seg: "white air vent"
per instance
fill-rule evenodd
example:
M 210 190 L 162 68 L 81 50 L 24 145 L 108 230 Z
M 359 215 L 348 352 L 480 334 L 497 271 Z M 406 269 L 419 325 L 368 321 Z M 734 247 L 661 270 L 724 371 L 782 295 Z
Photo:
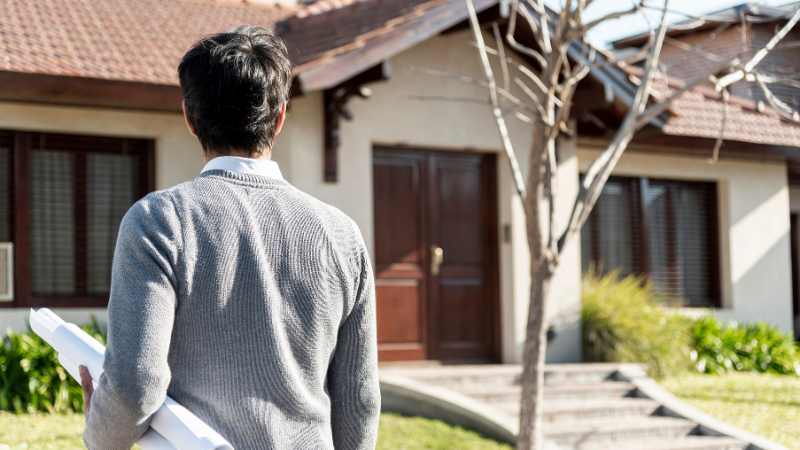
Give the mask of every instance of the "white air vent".
M 7 242 L 0 242 L 0 301 L 11 301 L 14 297 L 13 274 L 13 243 Z

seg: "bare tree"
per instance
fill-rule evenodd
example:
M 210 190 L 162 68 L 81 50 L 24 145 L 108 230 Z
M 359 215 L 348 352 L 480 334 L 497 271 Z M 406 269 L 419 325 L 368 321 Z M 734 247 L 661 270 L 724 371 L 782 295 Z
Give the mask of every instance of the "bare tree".
M 769 103 L 786 119 L 798 122 L 798 113 L 773 95 L 768 85 L 772 83 L 796 84 L 800 74 L 777 74 L 759 70 L 758 65 L 770 51 L 800 46 L 792 42 L 778 45 L 800 18 L 800 8 L 792 14 L 770 42 L 745 64 L 739 63 L 747 47 L 744 26 L 749 18 L 734 19 L 683 14 L 691 23 L 672 27 L 691 26 L 708 21 L 721 23 L 707 38 L 693 46 L 685 46 L 683 58 L 695 54 L 715 62 L 714 69 L 666 95 L 654 95 L 654 81 L 669 89 L 664 67 L 658 58 L 670 27 L 667 21 L 670 0 L 665 0 L 663 7 L 654 7 L 641 0 L 628 10 L 613 13 L 588 22 L 584 21 L 585 11 L 595 0 L 564 0 L 560 11 L 551 10 L 540 0 L 512 0 L 505 36 L 501 36 L 498 24 L 493 24 L 495 48 L 488 47 L 471 0 L 466 0 L 469 19 L 485 80 L 478 80 L 460 75 L 425 69 L 412 69 L 418 72 L 477 85 L 488 89 L 490 106 L 513 174 L 515 186 L 524 205 L 531 266 L 530 304 L 523 358 L 522 393 L 518 450 L 540 450 L 543 444 L 541 414 L 543 393 L 546 340 L 545 305 L 551 282 L 565 246 L 580 232 L 612 171 L 637 131 L 663 113 L 680 96 L 702 84 L 709 84 L 721 91 L 724 105 L 719 138 L 709 162 L 716 163 L 727 120 L 727 87 L 740 80 L 755 81 L 764 92 Z M 586 172 L 564 231 L 560 232 L 555 220 L 557 166 L 555 156 L 556 141 L 562 133 L 574 134 L 569 128 L 572 100 L 579 82 L 592 72 L 613 64 L 619 66 L 642 63 L 637 91 L 621 124 L 608 145 Z M 586 34 L 602 23 L 628 15 L 643 14 L 647 9 L 659 12 L 660 22 L 649 26 L 649 39 L 638 53 L 623 61 L 612 61 L 592 47 Z M 523 178 L 504 118 L 510 113 L 532 125 L 533 140 L 530 150 L 527 184 Z M 735 58 L 725 58 L 711 53 L 701 48 L 737 20 L 742 22 L 742 51 Z M 533 41 L 526 45 L 517 41 L 515 32 L 520 19 L 533 31 Z M 510 93 L 511 66 L 519 74 L 513 81 L 529 97 L 524 102 Z M 488 103 L 477 99 L 430 97 L 406 95 L 419 100 L 438 100 Z M 502 71 L 502 86 L 498 85 L 490 63 L 491 58 L 498 58 Z M 532 68 L 510 57 L 505 46 L 533 61 Z M 672 44 L 679 47 L 684 44 L 673 40 Z M 727 75 L 719 78 L 715 75 L 726 71 Z

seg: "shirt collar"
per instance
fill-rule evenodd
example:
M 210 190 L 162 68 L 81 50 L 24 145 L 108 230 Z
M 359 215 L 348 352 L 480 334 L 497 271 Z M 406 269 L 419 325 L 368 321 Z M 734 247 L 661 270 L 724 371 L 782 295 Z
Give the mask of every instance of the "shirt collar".
M 212 170 L 223 170 L 241 174 L 252 174 L 282 180 L 283 178 L 277 163 L 273 161 L 269 160 L 256 159 L 231 156 L 220 156 L 214 158 L 207 163 L 202 170 L 201 173 Z

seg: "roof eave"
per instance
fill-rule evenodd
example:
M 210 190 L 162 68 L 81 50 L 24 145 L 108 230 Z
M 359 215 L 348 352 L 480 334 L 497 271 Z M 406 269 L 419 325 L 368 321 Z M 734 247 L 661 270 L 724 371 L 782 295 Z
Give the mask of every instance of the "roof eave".
M 359 49 L 322 60 L 314 61 L 304 64 L 308 69 L 300 68 L 296 76 L 304 93 L 332 88 L 368 69 L 434 36 L 463 21 L 468 17 L 465 3 L 460 0 L 453 0 L 448 3 L 426 10 L 421 18 L 399 25 L 389 33 L 367 41 Z M 500 0 L 474 0 L 474 5 L 477 12 L 481 12 L 497 4 Z

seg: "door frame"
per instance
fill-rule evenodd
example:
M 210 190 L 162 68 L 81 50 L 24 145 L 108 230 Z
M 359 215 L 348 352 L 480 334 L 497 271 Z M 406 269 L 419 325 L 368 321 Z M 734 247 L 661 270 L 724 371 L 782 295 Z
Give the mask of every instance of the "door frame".
M 421 323 L 423 334 L 425 354 L 423 361 L 439 361 L 446 364 L 471 363 L 492 363 L 501 361 L 502 347 L 500 285 L 500 248 L 498 194 L 497 153 L 491 152 L 482 152 L 469 150 L 449 149 L 373 144 L 371 165 L 374 173 L 375 155 L 380 154 L 390 157 L 394 154 L 412 155 L 426 159 L 427 155 L 433 154 L 445 157 L 457 157 L 467 155 L 476 155 L 480 157 L 481 169 L 488 188 L 485 207 L 490 217 L 487 235 L 483 244 L 488 266 L 486 279 L 492 317 L 491 321 L 492 357 L 487 360 L 453 360 L 441 361 L 437 355 L 436 324 L 437 305 L 433 302 L 431 292 L 435 287 L 435 283 L 429 283 L 429 275 L 425 275 L 422 281 L 422 290 L 425 294 Z M 430 256 L 432 217 L 429 217 L 427 206 L 423 206 L 421 230 L 422 234 L 421 240 L 422 264 L 426 271 L 430 269 Z M 421 175 L 420 185 L 424 192 L 430 192 L 428 185 L 432 177 L 429 166 L 428 171 Z M 373 195 L 373 230 L 376 230 L 374 203 L 375 195 L 374 179 L 372 183 Z M 379 282 L 376 261 L 376 284 Z M 422 202 L 428 202 L 424 197 Z

